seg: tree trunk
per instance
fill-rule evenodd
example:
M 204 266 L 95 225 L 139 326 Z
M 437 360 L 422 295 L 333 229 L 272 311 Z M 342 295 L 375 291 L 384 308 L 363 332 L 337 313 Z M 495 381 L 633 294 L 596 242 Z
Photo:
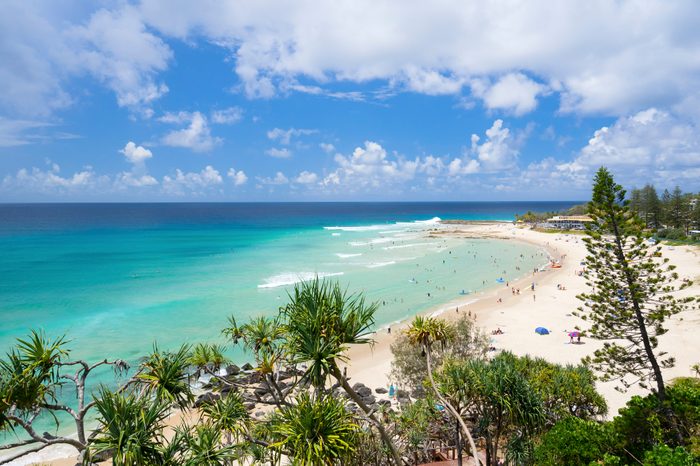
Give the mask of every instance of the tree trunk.
M 468 427 L 461 416 L 451 404 L 439 393 L 432 374 L 431 353 L 430 348 L 425 348 L 427 366 L 428 370 L 428 375 L 431 386 L 434 392 L 443 405 L 455 418 L 459 423 L 470 445 L 473 457 L 475 466 L 479 466 L 480 463 L 477 454 L 477 450 L 474 442 Z
M 457 457 L 457 465 L 459 466 L 463 466 L 463 456 L 461 438 L 460 426 L 458 422 L 456 422 L 455 425 L 456 429 L 455 430 L 456 441 Z
M 355 391 L 354 391 L 340 371 L 337 365 L 333 363 L 332 372 L 333 376 L 337 379 L 345 391 L 356 404 L 364 411 L 377 427 L 384 442 L 389 449 L 396 466 L 401 466 L 402 462 L 390 437 L 382 424 L 371 411 L 371 409 L 366 405 Z
M 615 238 L 616 252 L 624 272 L 627 286 L 630 291 L 630 298 L 632 302 L 637 322 L 643 342 L 644 348 L 652 368 L 657 385 L 658 396 L 660 403 L 663 402 L 666 396 L 664 383 L 660 367 L 653 352 L 646 328 L 639 301 L 635 293 L 631 292 L 634 290 L 634 281 L 629 271 L 629 266 L 624 251 L 620 236 L 620 231 L 614 216 L 611 216 L 611 221 Z

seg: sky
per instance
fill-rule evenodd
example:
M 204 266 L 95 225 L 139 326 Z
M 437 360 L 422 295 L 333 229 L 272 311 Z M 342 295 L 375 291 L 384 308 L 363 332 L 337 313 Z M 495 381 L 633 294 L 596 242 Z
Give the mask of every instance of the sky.
M 694 1 L 465 0 L 211 1 L 156 0 L 128 1 L 6 1 L 0 7 L 0 202 L 89 201 L 414 201 L 588 200 L 595 169 L 605 164 L 628 189 L 651 183 L 662 189 L 678 185 L 685 191 L 700 191 L 700 9 Z

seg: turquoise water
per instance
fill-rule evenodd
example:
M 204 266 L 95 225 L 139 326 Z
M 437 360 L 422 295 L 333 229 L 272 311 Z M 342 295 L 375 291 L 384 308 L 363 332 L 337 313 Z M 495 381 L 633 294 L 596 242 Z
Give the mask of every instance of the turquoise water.
M 86 225 L 45 226 L 21 229 L 16 226 L 0 235 L 0 272 L 4 278 L 0 286 L 0 313 L 3 323 L 0 333 L 0 348 L 8 348 L 15 337 L 25 335 L 30 328 L 41 328 L 51 335 L 65 335 L 72 340 L 73 356 L 91 359 L 122 357 L 134 361 L 149 350 L 155 340 L 163 348 L 172 348 L 184 342 L 221 341 L 220 331 L 230 314 L 240 321 L 257 314 L 273 315 L 284 302 L 292 283 L 318 275 L 338 280 L 351 291 L 362 291 L 370 300 L 382 303 L 376 317 L 379 325 L 387 324 L 459 297 L 460 290 L 480 291 L 494 284 L 497 278 L 514 279 L 519 265 L 524 272 L 544 261 L 539 251 L 524 245 L 500 241 L 427 238 L 426 230 L 436 227 L 432 219 L 362 224 L 357 217 L 344 226 L 341 218 L 327 218 L 336 221 L 324 226 L 322 221 L 287 227 L 219 222 L 145 224 L 130 217 L 130 223 L 116 219 L 107 227 L 94 220 Z
M 337 280 L 351 292 L 362 292 L 369 300 L 381 303 L 376 316 L 378 328 L 458 298 L 461 289 L 476 294 L 495 285 L 497 277 L 511 280 L 544 262 L 543 252 L 531 246 L 506 241 L 430 238 L 427 231 L 438 226 L 434 217 L 503 220 L 512 219 L 513 213 L 533 208 L 527 205 L 488 205 L 480 211 L 470 204 L 326 205 L 266 205 L 98 205 L 36 206 L 0 205 L 0 318 L 0 350 L 3 354 L 18 336 L 26 335 L 29 329 L 42 329 L 52 336 L 66 335 L 71 341 L 72 356 L 94 361 L 106 358 L 124 358 L 135 364 L 157 341 L 160 348 L 173 348 L 185 342 L 226 342 L 220 334 L 230 314 L 240 322 L 257 314 L 274 315 L 285 302 L 293 283 L 316 276 Z M 239 364 L 246 356 L 231 349 L 230 356 Z M 96 379 L 109 382 L 113 376 L 103 371 Z

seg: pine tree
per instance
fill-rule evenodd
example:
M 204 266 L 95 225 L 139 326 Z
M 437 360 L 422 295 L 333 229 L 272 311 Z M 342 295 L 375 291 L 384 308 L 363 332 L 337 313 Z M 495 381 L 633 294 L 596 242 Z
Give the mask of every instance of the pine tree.
M 670 207 L 669 215 L 672 226 L 677 229 L 683 228 L 686 226 L 687 210 L 686 202 L 682 192 L 678 185 L 677 185 L 671 195 L 669 208 Z
M 625 192 L 620 185 L 616 184 L 607 169 L 601 167 L 596 174 L 589 211 L 595 223 L 587 229 L 588 237 L 584 239 L 588 252 L 584 276 L 592 290 L 579 296 L 585 304 L 577 314 L 592 324 L 588 333 L 594 338 L 605 340 L 604 346 L 586 360 L 596 370 L 602 373 L 602 380 L 620 380 L 622 391 L 636 382 L 646 388 L 649 381 L 655 382 L 657 395 L 661 401 L 665 398 L 665 386 L 661 370 L 673 366 L 675 360 L 665 353 L 657 350 L 658 337 L 666 332 L 663 324 L 667 318 L 690 307 L 694 298 L 676 298 L 672 292 L 690 286 L 690 281 L 683 281 L 678 288 L 672 283 L 679 278 L 667 260 L 661 257 L 660 247 L 650 248 L 643 236 L 644 222 L 630 211 L 625 200 Z
M 660 227 L 661 221 L 661 204 L 656 191 L 653 185 L 647 183 L 642 191 L 642 209 L 643 213 L 642 218 L 645 220 L 647 228 L 651 227 L 656 230 Z

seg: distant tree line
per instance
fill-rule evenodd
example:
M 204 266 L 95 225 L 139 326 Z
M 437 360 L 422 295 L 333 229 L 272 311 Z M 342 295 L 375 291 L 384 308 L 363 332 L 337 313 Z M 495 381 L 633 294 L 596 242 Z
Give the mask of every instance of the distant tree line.
M 680 240 L 691 239 L 700 240 L 700 233 L 693 233 L 700 230 L 700 193 L 684 193 L 678 185 L 670 192 L 666 188 L 659 197 L 655 187 L 650 183 L 639 189 L 635 188 L 630 191 L 628 202 L 630 211 L 637 215 L 642 220 L 646 230 L 661 239 Z M 516 221 L 532 224 L 544 223 L 553 216 L 561 216 L 584 215 L 589 213 L 589 203 L 583 203 L 562 211 L 540 212 L 528 211 L 524 214 L 515 216 Z
M 649 184 L 640 189 L 631 189 L 629 203 L 630 210 L 635 213 L 645 222 L 646 228 L 655 232 L 660 238 L 677 239 L 684 239 L 691 234 L 691 230 L 700 230 L 700 194 L 684 193 L 677 185 L 671 193 L 667 189 L 659 196 L 653 185 Z

